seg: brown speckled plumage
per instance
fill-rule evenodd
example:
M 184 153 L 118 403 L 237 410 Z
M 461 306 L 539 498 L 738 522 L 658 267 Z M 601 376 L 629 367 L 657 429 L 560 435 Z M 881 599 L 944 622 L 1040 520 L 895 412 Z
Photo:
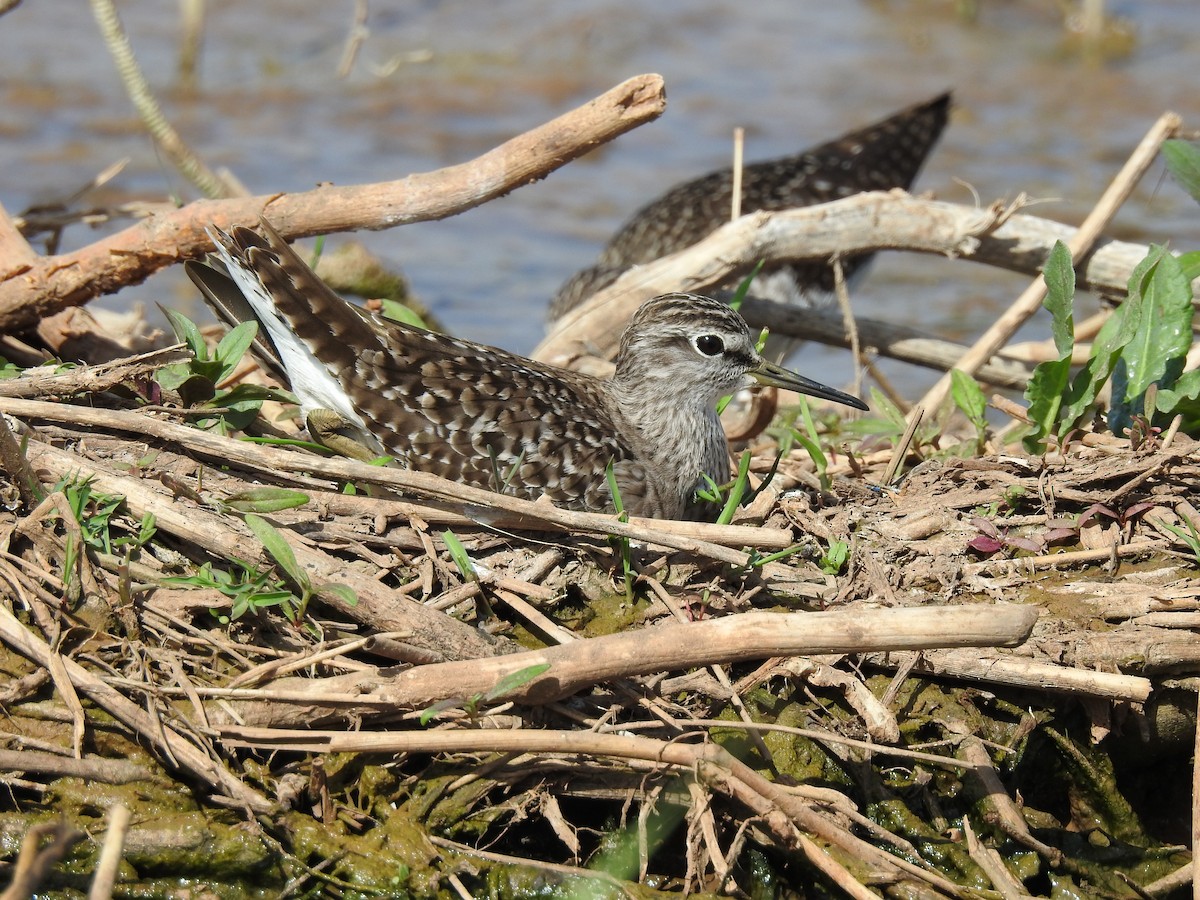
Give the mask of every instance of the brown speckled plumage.
M 863 191 L 909 188 L 946 124 L 951 101 L 948 93 L 899 111 L 888 118 L 798 154 L 748 165 L 743 170 L 742 211 L 775 210 L 807 206 L 847 197 Z M 630 267 L 655 260 L 693 245 L 729 220 L 732 194 L 732 173 L 727 167 L 675 187 L 635 213 L 608 243 L 595 266 L 582 270 L 565 283 L 551 303 L 550 317 L 557 318 L 612 282 Z M 830 295 L 833 288 L 832 270 L 828 264 L 817 263 L 764 270 L 755 281 L 754 293 L 787 302 L 813 304 L 815 299 Z M 847 278 L 871 258 L 866 255 L 842 260 Z
M 186 269 L 211 303 L 229 317 L 257 316 L 268 334 L 306 414 L 316 409 L 334 409 L 361 444 L 410 468 L 531 499 L 544 495 L 559 505 L 586 510 L 612 509 L 604 471 L 611 462 L 624 506 L 635 515 L 677 518 L 693 512 L 693 494 L 705 475 L 720 483 L 730 476 L 725 438 L 713 405 L 718 398 L 760 380 L 862 407 L 855 399 L 762 361 L 742 317 L 721 302 L 689 294 L 670 294 L 650 300 L 638 310 L 623 336 L 613 379 L 604 380 L 532 361 L 505 351 L 394 323 L 347 303 L 326 286 L 265 221 L 261 233 L 244 227 L 213 233 L 226 274 L 207 264 L 189 263 Z

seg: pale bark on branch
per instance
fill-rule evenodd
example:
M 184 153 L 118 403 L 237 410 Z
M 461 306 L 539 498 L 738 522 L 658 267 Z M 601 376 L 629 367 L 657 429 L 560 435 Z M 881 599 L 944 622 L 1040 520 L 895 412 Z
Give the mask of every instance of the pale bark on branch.
M 612 324 L 626 320 L 643 300 L 676 289 L 703 292 L 747 274 L 760 260 L 771 263 L 827 260 L 834 256 L 897 249 L 962 258 L 1032 275 L 1038 272 L 1055 241 L 1069 239 L 1076 229 L 1064 224 L 1027 215 L 1011 214 L 997 205 L 984 209 L 917 198 L 900 191 L 864 193 L 822 205 L 771 213 L 757 211 L 728 224 L 686 250 L 633 269 L 556 322 L 552 331 L 532 354 L 538 360 L 562 364 L 586 351 L 598 356 L 612 356 L 621 330 Z M 1123 294 L 1132 268 L 1146 255 L 1146 246 L 1116 241 L 1102 241 L 1077 267 L 1079 287 L 1109 294 Z M 789 333 L 786 328 L 772 328 L 780 333 Z
M 581 107 L 513 139 L 467 163 L 390 182 L 343 187 L 323 186 L 308 192 L 193 202 L 177 210 L 153 214 L 139 223 L 74 252 L 32 259 L 23 252 L 0 259 L 0 333 L 36 324 L 40 318 L 141 281 L 157 270 L 212 249 L 204 227 L 255 223 L 265 215 L 287 239 L 358 229 L 377 230 L 415 222 L 444 218 L 482 204 L 542 178 L 573 159 L 661 114 L 666 104 L 662 77 L 650 74 L 633 77 Z
M 537 704 L 552 702 L 599 683 L 653 673 L 773 657 L 943 647 L 1015 646 L 1027 639 L 1039 614 L 1036 608 L 1014 604 L 789 613 L 753 612 L 694 622 L 672 623 L 504 656 L 440 663 L 372 677 L 362 672 L 319 679 L 286 678 L 273 682 L 265 691 L 225 695 L 241 723 L 285 727 L 327 721 L 348 715 L 390 718 L 406 710 L 419 710 L 440 701 L 486 695 L 505 679 L 544 665 L 548 669 L 495 699 Z M 227 712 L 212 710 L 213 723 L 228 722 Z

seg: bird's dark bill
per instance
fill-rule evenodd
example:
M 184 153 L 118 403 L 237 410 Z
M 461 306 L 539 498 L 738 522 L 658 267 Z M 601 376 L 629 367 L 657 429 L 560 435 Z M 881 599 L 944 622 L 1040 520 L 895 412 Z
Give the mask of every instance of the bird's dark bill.
M 764 360 L 761 364 L 748 373 L 761 384 L 784 389 L 811 396 L 836 402 L 862 410 L 868 410 L 868 406 L 858 398 L 800 375 L 776 364 Z

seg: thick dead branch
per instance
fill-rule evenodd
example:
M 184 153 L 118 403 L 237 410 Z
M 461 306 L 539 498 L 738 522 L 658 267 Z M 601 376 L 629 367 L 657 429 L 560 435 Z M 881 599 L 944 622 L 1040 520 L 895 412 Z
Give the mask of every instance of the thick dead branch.
M 416 667 L 395 675 L 355 673 L 321 679 L 287 678 L 272 683 L 259 699 L 235 702 L 236 695 L 227 693 L 241 723 L 280 726 L 313 723 L 331 715 L 373 718 L 426 707 L 443 700 L 472 698 L 492 691 L 503 679 L 536 666 L 549 666 L 545 672 L 506 693 L 503 699 L 539 704 L 561 699 L 595 684 L 638 675 L 784 656 L 941 647 L 1015 646 L 1027 638 L 1039 613 L 1035 607 L 1000 604 L 990 606 L 860 610 L 793 614 L 754 612 L 695 622 L 673 623 L 505 656 Z M 224 711 L 212 710 L 214 721 L 228 721 Z
M 560 319 L 532 355 L 539 360 L 560 363 L 580 354 L 582 343 L 593 354 L 611 357 L 621 330 L 612 323 L 625 320 L 642 301 L 661 293 L 680 289 L 703 292 L 747 274 L 760 260 L 773 263 L 826 260 L 833 256 L 891 249 L 958 257 L 1033 275 L 1038 273 L 1055 240 L 1069 240 L 1076 228 L 1028 215 L 1007 215 L 997 208 L 982 209 L 917 198 L 895 191 L 865 193 L 827 204 L 775 213 L 755 212 L 726 225 L 693 247 L 630 271 Z M 1079 267 L 1079 287 L 1110 294 L 1124 294 L 1129 275 L 1148 250 L 1145 246 L 1115 241 L 1101 242 Z
M 9 331 L 33 325 L 39 318 L 140 281 L 161 268 L 213 249 L 204 229 L 212 223 L 227 229 L 235 224 L 252 224 L 265 215 L 288 239 L 358 229 L 376 230 L 454 215 L 540 179 L 580 155 L 661 114 L 666 105 L 663 83 L 659 75 L 641 75 L 626 81 L 592 101 L 469 162 L 391 182 L 344 187 L 324 186 L 308 192 L 195 202 L 172 212 L 153 215 L 133 226 L 71 253 L 31 260 L 26 253 L 0 259 L 0 331 Z M 12 229 L 0 225 L 0 238 Z

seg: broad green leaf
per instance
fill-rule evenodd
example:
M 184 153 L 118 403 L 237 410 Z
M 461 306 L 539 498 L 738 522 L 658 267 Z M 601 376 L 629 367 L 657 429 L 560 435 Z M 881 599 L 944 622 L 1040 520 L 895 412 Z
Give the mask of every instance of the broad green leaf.
M 1070 372 L 1071 360 L 1069 356 L 1062 359 L 1043 362 L 1036 366 L 1024 394 L 1029 403 L 1027 413 L 1034 424 L 1034 429 L 1022 439 L 1027 451 L 1034 453 L 1039 451 L 1041 442 L 1047 435 L 1059 432 L 1058 426 L 1064 398 L 1070 386 Z
M 1200 277 L 1200 251 L 1194 251 L 1182 254 L 1177 258 L 1185 278 L 1190 282 L 1194 281 Z
M 187 317 L 175 310 L 159 306 L 167 318 L 178 340 L 186 343 L 198 361 L 205 361 L 209 360 L 207 345 L 197 326 Z
M 1162 153 L 1168 168 L 1174 177 L 1194 199 L 1200 202 L 1200 144 L 1183 140 L 1174 139 L 1165 141 L 1162 147 Z
M 1183 374 L 1175 383 L 1174 388 L 1160 388 L 1157 393 L 1156 408 L 1160 413 L 1169 418 L 1178 415 L 1182 416 L 1181 429 L 1186 434 L 1196 434 L 1200 429 L 1200 370 L 1193 370 Z
M 1182 370 L 1182 362 L 1192 343 L 1192 292 L 1177 259 L 1160 246 L 1151 249 L 1156 258 L 1141 285 L 1140 321 L 1121 355 L 1127 366 L 1129 381 L 1125 396 L 1129 402 L 1141 396 L 1150 384 L 1167 381 L 1163 386 L 1169 387 Z
M 339 583 L 325 583 L 320 586 L 318 593 L 322 595 L 331 595 L 344 604 L 351 607 L 356 606 L 358 602 L 358 598 L 356 592 L 347 585 Z
M 258 324 L 254 321 L 247 321 L 239 324 L 227 332 L 217 345 L 214 354 L 214 359 L 221 364 L 221 373 L 216 381 L 222 381 L 233 373 L 246 351 L 252 344 L 257 334 Z
M 381 314 L 388 319 L 425 330 L 429 330 L 429 326 L 425 322 L 414 310 L 399 301 L 389 298 L 381 298 Z
M 1043 305 L 1052 314 L 1052 334 L 1060 359 L 1071 355 L 1074 345 L 1073 314 L 1072 306 L 1075 290 L 1075 276 L 1069 250 L 1060 239 L 1055 243 L 1044 266 L 1043 275 L 1047 288 L 1047 294 Z
M 243 518 L 247 525 L 263 545 L 267 552 L 292 580 L 297 585 L 307 588 L 310 583 L 306 572 L 300 568 L 293 551 L 280 531 L 255 514 L 248 514 Z

